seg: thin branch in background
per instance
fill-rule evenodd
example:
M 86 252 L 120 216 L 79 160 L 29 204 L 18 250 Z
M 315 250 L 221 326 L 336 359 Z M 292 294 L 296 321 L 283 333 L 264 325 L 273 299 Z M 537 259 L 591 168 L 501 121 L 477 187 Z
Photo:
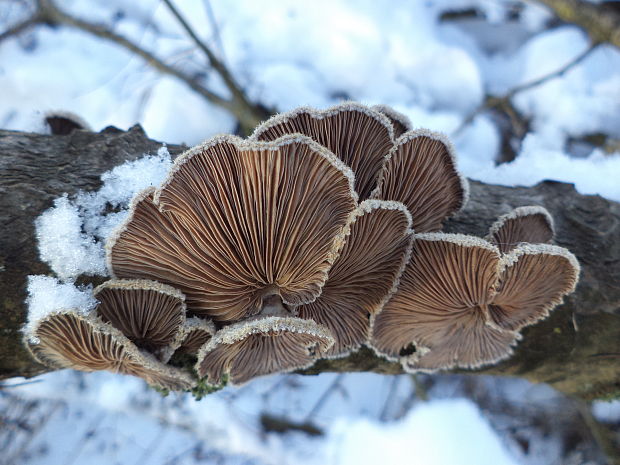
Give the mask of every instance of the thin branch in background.
M 225 65 L 217 58 L 211 49 L 197 34 L 171 0 L 162 0 L 185 31 L 192 39 L 196 45 L 206 56 L 210 65 L 217 73 L 221 78 L 232 95 L 232 102 L 243 107 L 253 107 L 244 91 Z M 255 122 L 254 126 L 260 122 L 260 120 Z
M 58 8 L 52 0 L 37 0 L 37 9 L 31 17 L 11 27 L 0 35 L 0 40 L 15 36 L 35 26 L 44 24 L 53 25 L 63 25 L 81 30 L 94 36 L 116 44 L 135 55 L 139 56 L 160 73 L 172 76 L 183 82 L 209 102 L 228 111 L 238 119 L 242 133 L 248 133 L 261 121 L 269 116 L 271 112 L 260 105 L 252 104 L 225 65 L 216 57 L 210 49 L 194 32 L 170 0 L 163 0 L 169 9 L 181 24 L 186 32 L 206 55 L 210 65 L 217 73 L 221 77 L 231 94 L 231 98 L 221 96 L 207 88 L 191 76 L 177 68 L 168 64 L 149 51 L 133 41 L 118 34 L 106 26 L 89 22 L 76 17 Z
M 225 53 L 219 25 L 216 19 L 210 0 L 203 0 L 203 4 L 206 11 L 209 22 L 213 31 L 213 36 L 218 48 L 220 59 L 223 63 L 226 63 Z
M 0 34 L 0 43 L 5 40 L 11 37 L 16 36 L 37 25 L 40 24 L 41 21 L 38 15 L 34 15 L 20 22 L 19 22 Z
M 514 110 L 510 101 L 519 93 L 528 90 L 532 89 L 552 80 L 563 76 L 590 55 L 600 44 L 598 43 L 593 43 L 563 66 L 554 71 L 528 82 L 516 86 L 512 88 L 505 94 L 501 96 L 489 96 L 473 111 L 465 118 L 461 124 L 451 135 L 451 137 L 456 137 L 468 126 L 469 126 L 478 115 L 487 110 L 494 108 L 504 108 L 513 123 L 515 118 L 519 119 L 519 115 L 511 114 Z
M 389 409 L 391 405 L 391 402 L 394 397 L 396 392 L 397 392 L 398 386 L 400 380 L 400 376 L 393 376 L 390 384 L 390 388 L 385 400 L 384 404 L 379 416 L 379 421 L 386 421 L 388 418 Z
M 324 392 L 309 412 L 304 420 L 304 423 L 310 423 L 311 419 L 319 412 L 325 403 L 329 398 L 333 392 L 335 390 L 339 388 L 341 382 L 344 377 L 345 373 L 340 373 L 335 377 L 333 381 L 330 385 Z

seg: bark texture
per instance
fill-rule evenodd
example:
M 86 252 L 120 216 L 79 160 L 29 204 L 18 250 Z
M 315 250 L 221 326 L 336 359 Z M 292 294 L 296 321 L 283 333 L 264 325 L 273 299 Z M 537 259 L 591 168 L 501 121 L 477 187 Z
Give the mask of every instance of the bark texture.
M 582 266 L 581 279 L 576 292 L 546 320 L 523 331 L 523 337 L 513 357 L 497 365 L 469 372 L 523 377 L 535 382 L 546 382 L 562 392 L 586 399 L 620 397 L 620 204 L 595 196 L 580 195 L 571 184 L 546 181 L 530 188 L 520 187 L 513 188 L 472 182 L 471 198 L 465 210 L 447 223 L 446 231 L 485 236 L 489 227 L 498 216 L 522 205 L 543 205 L 551 212 L 556 224 L 556 243 L 569 249 L 577 256 Z M 0 379 L 17 376 L 33 376 L 49 370 L 32 360 L 22 345 L 20 328 L 25 320 L 26 277 L 30 274 L 45 274 L 50 271 L 38 258 L 33 220 L 43 211 L 51 206 L 53 199 L 65 193 L 96 189 L 100 184 L 99 175 L 126 160 L 134 159 L 145 153 L 155 153 L 162 143 L 149 139 L 137 125 L 126 132 L 111 127 L 99 133 L 76 131 L 67 136 L 53 136 L 0 130 L 0 290 Z M 369 371 L 394 374 L 402 372 L 400 366 L 375 357 L 370 350 L 364 349 L 344 359 L 322 361 L 302 373 L 313 374 L 325 371 Z M 181 152 L 184 147 L 168 145 L 169 150 L 173 155 Z

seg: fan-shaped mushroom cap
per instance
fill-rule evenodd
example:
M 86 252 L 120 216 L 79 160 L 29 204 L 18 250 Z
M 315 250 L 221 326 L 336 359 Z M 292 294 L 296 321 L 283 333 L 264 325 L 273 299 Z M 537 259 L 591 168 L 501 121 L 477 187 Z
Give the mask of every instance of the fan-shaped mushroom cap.
M 198 350 L 206 343 L 209 341 L 216 331 L 214 324 L 210 321 L 201 318 L 193 317 L 186 320 L 184 328 L 184 338 L 182 343 L 178 350 L 179 352 L 193 354 L 197 354 Z
M 551 310 L 562 302 L 564 296 L 574 291 L 579 278 L 580 266 L 574 255 L 564 248 L 546 244 L 521 244 L 502 258 L 502 277 L 499 289 L 490 306 L 490 315 L 494 324 L 504 329 L 513 330 L 519 330 L 540 320 L 546 318 Z
M 70 368 L 83 371 L 95 371 L 104 370 L 141 377 L 151 384 L 170 390 L 185 390 L 195 386 L 195 381 L 183 371 L 163 364 L 149 354 L 139 351 L 135 345 L 117 329 L 92 315 L 82 315 L 71 309 L 52 314 L 38 322 L 31 335 L 38 343 L 29 342 L 29 347 L 37 360 L 56 368 Z
M 185 295 L 188 312 L 219 321 L 239 320 L 258 312 L 264 295 L 279 294 L 285 303 L 295 305 L 311 302 L 319 295 L 328 271 L 342 246 L 346 225 L 357 204 L 352 172 L 329 151 L 303 135 L 284 136 L 274 142 L 248 142 L 233 136 L 221 136 L 189 151 L 177 159 L 168 179 L 159 190 L 138 196 L 133 204 L 130 216 L 108 243 L 108 258 L 111 271 L 115 276 L 153 279 L 179 288 Z
M 469 368 L 495 362 L 510 355 L 519 335 L 515 330 L 546 316 L 549 310 L 561 302 L 562 296 L 573 290 L 578 275 L 578 265 L 572 254 L 562 248 L 546 245 L 526 245 L 518 247 L 508 255 L 502 255 L 497 247 L 479 238 L 452 234 L 431 233 L 417 235 L 410 262 L 402 276 L 398 290 L 374 321 L 372 339 L 372 344 L 377 352 L 395 360 L 399 358 L 401 351 L 413 343 L 417 349 L 414 354 L 402 360 L 406 369 L 431 370 L 456 366 Z M 540 278 L 550 273 L 557 275 L 547 281 Z
M 228 326 L 218 331 L 212 339 L 199 350 L 196 372 L 202 377 L 207 376 L 207 382 L 214 385 L 220 383 L 224 375 L 228 375 L 230 383 L 239 385 L 259 376 L 281 372 L 286 372 L 308 367 L 332 345 L 334 340 L 328 329 L 310 320 L 296 318 L 271 316 L 255 318 Z
M 313 320 L 331 330 L 336 342 L 326 355 L 330 357 L 343 356 L 360 347 L 369 337 L 370 323 L 369 318 L 380 310 L 395 290 L 399 278 L 405 265 L 408 261 L 413 237 L 411 229 L 411 217 L 405 206 L 401 203 L 375 200 L 368 200 L 361 203 L 356 212 L 349 235 L 339 258 L 335 261 L 321 295 L 312 303 L 300 306 L 295 309 L 300 317 Z
M 355 172 L 355 188 L 362 200 L 368 197 L 374 188 L 385 157 L 393 145 L 394 140 L 392 123 L 381 113 L 361 104 L 350 102 L 345 102 L 324 110 L 318 110 L 306 107 L 301 107 L 290 112 L 277 115 L 258 126 L 250 138 L 257 140 L 274 140 L 286 134 L 300 133 L 308 136 L 334 153 Z
M 108 322 L 118 329 L 138 347 L 159 356 L 162 360 L 167 361 L 174 351 L 180 345 L 183 335 L 183 325 L 185 321 L 185 307 L 183 294 L 175 288 L 157 282 L 145 280 L 111 280 L 95 288 L 94 295 L 100 303 L 95 310 L 104 322 Z
M 383 114 L 389 119 L 392 124 L 394 132 L 394 137 L 399 138 L 403 134 L 413 129 L 411 122 L 407 116 L 395 110 L 391 107 L 386 105 L 374 105 L 371 109 L 378 111 Z
M 458 211 L 465 205 L 468 197 L 468 181 L 457 171 L 453 146 L 445 136 L 425 130 L 414 130 L 406 133 L 397 140 L 396 144 L 387 156 L 381 172 L 376 190 L 372 194 L 372 198 L 398 201 L 404 203 L 411 213 L 413 220 L 413 229 L 419 233 L 435 231 L 441 229 L 444 220 Z
M 488 237 L 491 242 L 497 245 L 502 253 L 506 253 L 515 248 L 518 244 L 523 242 L 530 243 L 548 243 L 554 238 L 554 226 L 552 217 L 544 207 L 536 206 L 527 206 L 523 207 L 519 207 L 507 214 L 502 216 L 491 226 Z

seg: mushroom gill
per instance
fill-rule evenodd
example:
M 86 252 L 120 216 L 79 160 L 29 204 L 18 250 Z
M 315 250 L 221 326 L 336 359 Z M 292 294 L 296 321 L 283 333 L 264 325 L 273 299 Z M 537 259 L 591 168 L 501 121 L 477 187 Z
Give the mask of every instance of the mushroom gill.
M 391 107 L 387 105 L 374 105 L 372 109 L 381 113 L 385 115 L 389 119 L 392 124 L 394 133 L 394 137 L 397 139 L 406 132 L 411 131 L 413 128 L 411 122 L 407 116 L 395 110 Z
M 185 322 L 185 307 L 183 294 L 171 287 L 160 283 L 146 280 L 110 280 L 97 287 L 94 291 L 94 297 L 100 302 L 96 309 L 97 313 L 103 321 L 109 323 L 120 331 L 138 347 L 154 354 L 165 362 L 180 344 L 183 336 L 183 326 Z
M 335 344 L 325 355 L 329 357 L 347 356 L 351 351 L 358 349 L 369 337 L 370 319 L 379 312 L 397 286 L 398 280 L 409 257 L 413 237 L 411 229 L 411 218 L 405 206 L 401 203 L 373 200 L 368 200 L 361 203 L 354 216 L 350 231 L 341 254 L 335 262 L 320 296 L 314 302 L 294 308 L 298 315 L 302 318 L 314 320 L 330 329 L 335 339 Z
M 468 197 L 468 182 L 457 170 L 453 146 L 445 136 L 425 130 L 416 130 L 408 132 L 401 136 L 387 156 L 379 177 L 378 184 L 371 197 L 378 199 L 399 201 L 405 204 L 411 213 L 413 220 L 413 229 L 419 233 L 437 231 L 441 229 L 444 220 L 458 211 L 465 205 Z
M 72 310 L 64 310 L 53 314 L 38 322 L 32 334 L 38 343 L 28 342 L 28 346 L 36 359 L 47 365 L 57 368 L 70 368 L 83 371 L 107 370 L 112 372 L 137 376 L 158 387 L 173 390 L 186 390 L 195 386 L 195 381 L 183 371 L 164 364 L 148 353 L 140 351 L 132 342 L 117 329 L 92 314 L 84 315 Z
M 226 327 L 218 331 L 213 338 L 199 350 L 197 362 L 195 368 L 200 377 L 205 377 L 208 383 L 214 385 L 220 384 L 226 375 L 230 384 L 240 385 L 256 377 L 274 373 L 292 371 L 310 366 L 335 342 L 328 329 L 310 320 L 286 317 L 269 316 L 249 319 Z
M 372 339 L 372 344 L 377 352 L 394 360 L 400 359 L 407 370 L 432 370 L 456 367 L 473 368 L 507 358 L 520 337 L 517 330 L 547 315 L 550 310 L 562 301 L 563 296 L 573 291 L 578 277 L 579 267 L 575 258 L 565 249 L 548 245 L 520 245 L 507 255 L 502 255 L 497 247 L 479 238 L 454 234 L 429 233 L 417 235 L 411 259 L 404 273 L 398 290 L 374 321 Z M 413 354 L 400 354 L 413 343 L 416 350 Z M 549 273 L 556 274 L 552 279 L 542 280 L 541 277 Z
M 554 236 L 554 225 L 552 217 L 544 207 L 536 206 L 526 206 L 524 207 L 519 207 L 507 214 L 500 217 L 490 228 L 488 237 L 490 242 L 496 244 L 502 253 L 508 253 L 520 243 L 550 243 Z
M 275 289 L 286 304 L 295 305 L 311 302 L 319 295 L 329 270 L 341 247 L 349 217 L 357 205 L 357 197 L 353 189 L 353 173 L 330 152 L 304 135 L 291 135 L 269 142 L 245 141 L 233 136 L 221 136 L 189 151 L 177 159 L 166 182 L 158 189 L 140 196 L 133 204 L 130 216 L 107 245 L 109 264 L 112 274 L 119 277 L 153 279 L 173 286 L 185 293 L 188 312 L 222 322 L 240 320 L 259 312 L 263 297 Z
M 184 337 L 180 347 L 176 350 L 181 353 L 192 354 L 196 355 L 200 348 L 212 338 L 216 331 L 214 324 L 210 321 L 201 318 L 193 317 L 186 320 L 184 327 Z
M 300 133 L 308 136 L 334 153 L 355 173 L 355 188 L 361 200 L 367 199 L 374 188 L 385 157 L 394 144 L 393 126 L 385 115 L 366 106 L 351 102 L 345 102 L 323 110 L 318 110 L 307 107 L 301 107 L 287 113 L 277 115 L 258 126 L 250 138 L 256 140 L 274 140 L 286 134 Z

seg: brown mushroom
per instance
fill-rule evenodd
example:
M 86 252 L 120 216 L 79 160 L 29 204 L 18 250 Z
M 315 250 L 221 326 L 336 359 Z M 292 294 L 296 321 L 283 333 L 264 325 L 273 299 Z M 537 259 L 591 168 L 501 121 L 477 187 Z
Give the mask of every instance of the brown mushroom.
M 158 356 L 162 361 L 167 361 L 180 344 L 183 336 L 183 327 L 185 320 L 185 307 L 183 294 L 175 288 L 153 281 L 143 280 L 110 280 L 97 287 L 94 292 L 94 297 L 101 303 L 97 306 L 96 311 L 103 321 L 109 323 L 118 329 L 138 347 Z
M 515 209 L 509 213 L 500 217 L 491 227 L 488 235 L 489 241 L 497 245 L 502 253 L 508 253 L 520 243 L 524 242 L 529 243 L 550 243 L 554 236 L 554 227 L 553 220 L 549 213 L 544 207 L 536 206 L 524 206 Z
M 370 317 L 380 311 L 397 286 L 398 280 L 409 258 L 413 236 L 411 229 L 411 217 L 405 206 L 401 203 L 375 200 L 368 200 L 361 203 L 354 216 L 349 235 L 339 258 L 335 261 L 321 295 L 312 303 L 299 306 L 295 310 L 301 318 L 311 319 L 329 328 L 335 339 L 335 344 L 325 355 L 329 357 L 345 356 L 360 347 L 369 337 Z
M 193 317 L 186 320 L 184 327 L 184 337 L 181 345 L 177 351 L 181 353 L 196 354 L 200 348 L 212 338 L 216 331 L 214 324 L 210 321 L 201 318 Z
M 395 110 L 391 107 L 386 105 L 374 105 L 371 109 L 378 111 L 383 114 L 389 119 L 392 124 L 394 132 L 394 137 L 399 138 L 403 134 L 413 129 L 411 122 L 407 116 Z
M 397 140 L 395 145 L 387 156 L 381 172 L 376 190 L 372 194 L 372 198 L 398 201 L 404 203 L 411 213 L 413 220 L 413 229 L 419 233 L 436 231 L 441 229 L 444 220 L 458 211 L 465 205 L 468 197 L 468 184 L 466 179 L 457 171 L 453 146 L 445 136 L 425 130 L 414 130 L 406 133 Z
M 329 151 L 303 135 L 292 135 L 270 142 L 245 141 L 233 136 L 221 136 L 189 151 L 177 159 L 167 181 L 158 190 L 145 192 L 133 202 L 130 215 L 107 245 L 109 266 L 112 274 L 119 277 L 153 279 L 173 286 L 185 293 L 188 312 L 222 322 L 239 320 L 260 312 L 263 296 L 277 293 L 286 304 L 297 305 L 313 301 L 320 293 L 328 272 L 342 245 L 347 223 L 357 204 L 352 172 Z
M 115 327 L 102 321 L 93 314 L 81 314 L 74 310 L 63 310 L 49 315 L 36 323 L 27 344 L 36 359 L 55 368 L 69 368 L 88 372 L 103 370 L 140 377 L 152 385 L 171 390 L 186 390 L 195 386 L 195 381 L 185 372 L 162 363 L 150 354 L 141 351 Z
M 337 155 L 355 174 L 355 188 L 361 200 L 367 199 L 374 188 L 385 157 L 394 144 L 393 128 L 389 119 L 380 112 L 358 103 L 345 102 L 324 110 L 302 107 L 287 113 L 277 115 L 258 126 L 250 138 L 257 140 L 274 140 L 286 134 L 300 133 L 310 137 Z
M 547 315 L 550 310 L 562 301 L 563 296 L 573 291 L 578 278 L 579 266 L 574 256 L 564 248 L 548 245 L 520 245 L 507 255 L 502 255 L 497 247 L 479 238 L 455 234 L 430 233 L 416 235 L 411 259 L 402 276 L 398 290 L 373 322 L 372 345 L 377 352 L 393 360 L 401 360 L 407 370 L 432 370 L 457 366 L 471 368 L 498 361 L 509 356 L 519 337 L 517 330 Z M 546 281 L 539 278 L 550 273 L 554 276 Z M 412 344 L 416 350 L 411 354 L 405 353 Z
M 286 317 L 270 316 L 253 318 L 225 327 L 217 332 L 214 337 L 199 350 L 197 363 L 195 368 L 200 377 L 206 377 L 207 383 L 217 386 L 227 375 L 229 384 L 239 385 L 259 376 L 302 369 L 311 365 L 333 344 L 334 340 L 328 329 L 310 320 Z

